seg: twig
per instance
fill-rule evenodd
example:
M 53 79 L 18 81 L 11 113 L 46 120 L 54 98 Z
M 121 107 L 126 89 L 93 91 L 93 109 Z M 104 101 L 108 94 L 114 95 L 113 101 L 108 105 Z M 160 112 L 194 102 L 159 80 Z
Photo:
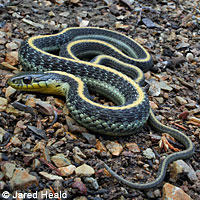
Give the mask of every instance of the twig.
M 62 176 L 63 176 L 61 172 L 59 171 L 61 170 L 59 170 L 52 164 L 42 158 L 39 158 L 39 160 L 45 164 L 51 169 L 55 171 L 57 175 Z
M 49 187 L 53 195 L 55 196 L 55 192 L 53 188 L 50 186 Z M 58 200 L 61 200 L 61 198 L 57 197 Z
M 174 122 L 173 124 L 178 127 L 184 130 L 187 130 L 187 128 L 179 124 Z

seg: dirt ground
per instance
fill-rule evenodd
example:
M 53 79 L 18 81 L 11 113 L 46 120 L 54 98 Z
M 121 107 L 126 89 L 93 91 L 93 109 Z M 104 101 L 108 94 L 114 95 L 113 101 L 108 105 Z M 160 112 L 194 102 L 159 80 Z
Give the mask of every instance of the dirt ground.
M 173 199 L 183 198 L 196 200 L 200 199 L 200 79 L 200 4 L 198 0 L 191 0 L 187 1 L 179 0 L 170 1 L 160 0 L 145 1 L 141 0 L 90 0 L 86 1 L 82 0 L 51 1 L 39 0 L 17 1 L 0 1 L 0 148 L 0 190 L 2 194 L 6 191 L 14 195 L 16 191 L 23 193 L 45 192 L 52 193 L 66 193 L 67 197 L 56 197 L 51 199 L 92 199 L 96 200 L 107 199 L 130 199 L 134 200 L 151 199 L 164 199 L 165 183 L 169 183 L 182 189 L 184 195 Z M 34 35 L 51 34 L 57 33 L 68 27 L 78 27 L 87 26 L 104 28 L 114 30 L 124 34 L 134 39 L 146 48 L 153 58 L 154 62 L 153 69 L 145 74 L 146 80 L 146 90 L 152 107 L 157 117 L 163 124 L 175 127 L 189 136 L 195 146 L 195 152 L 193 156 L 185 161 L 189 168 L 194 171 L 194 178 L 182 173 L 177 178 L 173 178 L 173 166 L 168 167 L 164 183 L 157 188 L 145 191 L 141 191 L 124 186 L 109 175 L 100 163 L 99 159 L 103 160 L 118 174 L 131 181 L 145 183 L 155 179 L 160 161 L 168 154 L 173 153 L 173 149 L 163 149 L 159 143 L 162 135 L 152 130 L 148 123 L 136 134 L 126 137 L 111 137 L 94 134 L 72 120 L 65 104 L 65 98 L 55 96 L 13 91 L 6 82 L 9 77 L 17 72 L 20 67 L 18 59 L 18 50 L 22 41 Z M 155 158 L 149 159 L 142 154 L 148 148 L 152 148 Z M 86 163 L 86 176 L 82 176 L 76 169 Z M 61 162 L 67 163 L 64 167 L 71 166 L 64 176 L 60 171 L 62 166 Z M 170 140 L 171 145 L 182 150 L 182 146 L 178 143 Z M 110 103 L 101 97 L 96 96 L 97 100 L 101 103 Z M 55 113 L 59 116 L 57 122 L 52 125 Z M 11 194 L 9 199 L 14 199 Z M 27 197 L 23 199 L 35 199 Z

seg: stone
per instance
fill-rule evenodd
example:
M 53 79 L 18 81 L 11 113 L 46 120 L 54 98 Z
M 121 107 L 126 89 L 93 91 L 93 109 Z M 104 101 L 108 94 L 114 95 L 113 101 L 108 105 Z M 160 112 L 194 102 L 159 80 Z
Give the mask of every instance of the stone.
M 58 168 L 62 175 L 65 176 L 69 176 L 73 174 L 76 168 L 74 165 L 68 165 L 70 166 L 62 167 Z
M 169 98 L 169 94 L 166 92 L 164 92 L 163 96 L 166 100 L 167 99 Z
M 181 42 L 177 44 L 179 45 L 176 46 L 176 49 L 186 48 L 190 46 L 190 44 L 185 42 Z
M 56 22 L 52 20 L 48 23 L 48 24 L 53 27 L 56 27 Z
M 10 86 L 7 88 L 6 89 L 5 96 L 7 100 L 12 94 L 14 94 L 16 91 L 16 89 L 15 89 Z
M 192 62 L 194 59 L 194 55 L 191 53 L 187 53 L 186 55 L 186 59 L 188 62 Z
M 190 116 L 188 120 L 190 120 L 186 123 L 189 123 L 200 126 L 200 118 L 199 118 L 192 116 L 191 117 Z
M 87 142 L 88 140 L 89 144 L 94 144 L 92 145 L 96 144 L 96 136 L 92 134 L 86 133 L 82 133 L 82 136 L 87 139 Z
M 15 164 L 7 162 L 1 166 L 2 172 L 3 170 L 4 175 L 7 179 L 11 179 L 13 176 L 14 171 L 16 167 Z
M 175 99 L 176 101 L 176 102 L 182 105 L 187 104 L 187 101 L 182 97 L 178 96 L 177 95 Z
M 55 13 L 52 11 L 51 11 L 48 13 L 50 17 L 55 17 Z
M 75 4 L 79 3 L 80 0 L 70 0 L 70 2 Z
M 23 144 L 22 143 L 17 136 L 13 136 L 10 141 L 10 143 L 14 145 L 15 146 L 19 147 Z
M 38 159 L 34 159 L 32 165 L 32 169 L 34 170 L 41 165 L 40 161 Z
M 6 110 L 8 102 L 8 100 L 2 97 L 0 97 L 0 112 L 2 112 Z
M 25 125 L 26 121 L 20 120 L 19 120 L 16 125 L 14 131 L 14 133 L 15 135 L 20 133 L 26 129 L 28 127 Z M 13 138 L 13 142 L 17 142 L 16 139 L 17 141 L 17 136 L 16 136 L 14 137 Z
M 34 146 L 34 147 L 33 151 L 36 152 L 40 152 L 41 154 L 41 158 L 42 158 L 47 161 L 50 162 L 51 162 L 50 157 L 49 153 L 50 155 L 50 153 L 48 148 L 46 148 L 44 142 L 40 141 Z M 40 129 L 38 130 L 42 130 L 42 131 L 44 130 Z M 29 125 L 28 128 L 30 127 Z M 31 129 L 32 131 L 32 128 Z
M 161 91 L 161 89 L 159 83 L 156 81 L 152 81 L 152 83 L 150 83 L 150 88 L 149 86 L 148 94 L 151 96 L 155 96 L 153 97 L 158 96 L 159 96 Z
M 82 20 L 79 25 L 81 27 L 87 27 L 89 23 L 89 21 L 87 20 Z
M 200 181 L 200 170 L 197 170 L 196 173 L 197 176 Z
M 106 147 L 110 152 L 111 154 L 117 156 L 121 154 L 119 153 L 121 153 L 123 149 L 122 145 L 116 142 L 111 141 L 111 142 L 106 145 Z
M 148 18 L 142 18 L 142 22 L 144 23 L 147 28 L 154 28 L 157 26 L 153 23 L 155 22 L 152 22 L 152 20 Z
M 165 183 L 163 187 L 163 193 L 162 200 L 192 200 L 192 198 L 188 195 L 180 188 L 168 183 Z
M 8 159 L 7 154 L 3 153 L 0 153 L 0 162 L 3 161 L 8 161 Z M 4 129 L 0 128 L 0 135 L 2 130 L 6 133 L 6 131 Z M 1 144 L 1 139 L 0 142 Z
M 182 88 L 180 86 L 175 84 L 171 84 L 170 86 L 176 91 L 178 91 Z
M 97 181 L 97 180 L 92 177 L 85 177 L 84 182 L 88 185 L 89 185 L 90 188 L 96 190 L 100 189 L 99 188 L 99 185 Z
M 197 107 L 197 103 L 189 103 L 185 104 L 185 108 L 186 107 L 190 109 L 193 109 Z
M 105 3 L 109 6 L 111 6 L 113 4 L 113 0 L 104 0 Z
M 6 185 L 7 184 L 3 181 L 0 181 L 0 191 L 3 191 Z
M 44 25 L 42 24 L 36 23 L 30 20 L 23 18 L 22 21 L 37 28 L 39 28 L 44 29 Z
M 84 164 L 76 168 L 75 172 L 77 175 L 90 176 L 94 174 L 94 169 L 88 165 L 86 164 Z
M 171 91 L 172 91 L 173 88 L 169 86 L 167 82 L 165 81 L 162 81 L 158 82 L 159 85 L 162 90 Z
M 200 74 L 200 67 L 196 68 L 197 75 L 198 74 Z
M 177 39 L 181 41 L 188 42 L 189 39 L 186 37 L 180 36 L 182 35 L 177 35 Z
M 2 128 L 0 126 L 0 143 L 2 143 L 4 139 L 4 135 L 6 134 L 6 131 Z
M 81 178 L 79 178 L 75 179 L 75 180 L 72 184 L 72 186 L 71 184 L 72 188 L 75 188 L 79 190 L 77 191 L 81 194 L 86 195 L 87 193 L 87 188 L 85 184 L 79 179 Z
M 3 180 L 4 176 L 4 174 L 1 170 L 0 172 L 0 180 Z
M 51 157 L 51 159 L 56 166 L 59 167 L 64 167 L 70 165 L 71 165 L 71 161 L 64 156 L 66 155 L 59 153 L 61 154 L 56 154 L 56 155 Z
M 19 70 L 17 68 L 10 64 L 6 62 L 1 62 L 1 65 L 2 69 L 9 70 Z
M 63 188 L 62 181 L 60 180 L 57 180 L 53 181 L 53 187 L 55 191 L 61 191 Z M 65 199 L 67 198 L 64 198 L 62 195 L 62 199 Z M 60 200 L 61 200 L 61 199 L 57 199 Z M 55 197 L 54 196 L 54 198 L 55 198 Z
M 10 184 L 11 188 L 13 188 L 15 190 L 19 189 L 20 190 L 22 189 L 23 190 L 34 184 L 37 185 L 38 185 L 38 181 L 36 177 L 29 174 L 25 169 L 21 168 L 17 168 L 14 173 L 12 179 L 10 180 Z
M 126 147 L 131 151 L 135 153 L 139 153 L 140 151 L 140 149 L 136 143 L 126 143 Z
M 96 145 L 95 145 L 97 150 L 99 150 L 101 152 L 106 152 L 107 151 L 105 147 L 101 141 L 99 140 L 97 140 Z
M 46 101 L 43 101 L 39 99 L 36 99 L 35 102 L 35 104 L 40 108 L 40 112 L 46 114 L 44 115 L 54 116 L 54 108 L 51 104 Z
M 6 44 L 6 48 L 9 50 L 15 50 L 19 47 L 18 46 L 16 43 L 12 42 Z
M 149 190 L 146 194 L 148 198 L 148 199 L 152 199 L 155 198 L 154 194 L 152 190 Z
M 191 89 L 193 89 L 194 86 L 193 83 L 187 82 L 183 79 L 179 77 L 176 78 L 180 81 L 181 84 Z
M 187 176 L 190 180 L 192 182 L 196 182 L 198 179 L 196 175 L 196 173 L 190 166 L 189 167 L 187 163 L 182 160 L 176 160 L 178 161 L 174 161 L 170 171 L 170 177 L 176 180 L 178 179 L 180 175 L 184 173 L 188 175 Z
M 59 14 L 59 15 L 64 17 L 68 17 L 70 14 L 70 12 L 68 11 L 66 11 Z
M 153 110 L 156 110 L 158 107 L 159 106 L 155 103 L 156 102 L 150 101 L 149 100 L 150 106 Z
M 55 133 L 54 132 L 54 136 L 57 138 L 60 137 L 64 137 L 65 135 L 65 133 L 64 128 L 59 128 L 61 129 L 57 129 Z
M 86 158 L 86 155 L 82 153 L 82 152 L 79 147 L 78 148 L 77 146 L 73 148 L 73 154 L 76 155 L 77 155 L 84 159 Z
M 155 98 L 159 104 L 163 104 L 164 100 L 162 97 L 155 97 Z
M 200 107 L 198 107 L 194 109 L 189 112 L 191 114 L 189 115 L 193 115 L 196 114 L 200 112 Z
M 84 159 L 79 156 L 80 155 L 75 154 L 74 156 L 73 154 L 73 158 L 75 162 L 75 163 L 79 164 L 84 163 Z
M 12 52 L 8 52 L 6 55 L 5 61 L 11 65 L 13 66 L 14 65 L 18 64 L 18 52 L 16 51 L 10 51 Z
M 187 111 L 185 111 L 179 114 L 179 119 L 187 119 L 187 118 L 189 114 L 189 112 Z
M 37 143 L 34 147 L 33 151 L 36 152 L 43 152 L 45 148 L 45 144 L 41 141 Z
M 161 197 L 161 191 L 158 189 L 157 189 L 153 192 L 154 194 L 154 196 L 158 198 L 159 197 Z
M 44 171 L 38 173 L 40 174 L 48 180 L 62 180 L 64 179 L 60 176 L 50 174 L 46 172 L 42 172 Z
M 152 149 L 151 148 L 147 148 L 147 149 L 143 151 L 143 154 L 147 159 L 151 159 L 155 158 L 155 155 Z

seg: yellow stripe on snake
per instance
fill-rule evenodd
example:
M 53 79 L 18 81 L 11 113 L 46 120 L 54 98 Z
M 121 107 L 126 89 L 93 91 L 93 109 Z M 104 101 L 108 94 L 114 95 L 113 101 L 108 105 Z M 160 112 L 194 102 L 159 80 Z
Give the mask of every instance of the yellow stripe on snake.
M 57 34 L 51 35 L 34 36 L 22 43 L 19 53 L 19 59 L 25 71 L 37 71 L 35 72 L 23 72 L 9 79 L 8 83 L 13 87 L 20 90 L 27 91 L 61 95 L 66 96 L 66 103 L 72 117 L 79 123 L 94 132 L 114 136 L 121 136 L 133 134 L 139 130 L 148 121 L 152 127 L 161 132 L 169 133 L 173 137 L 185 146 L 185 150 L 167 156 L 160 166 L 156 179 L 148 183 L 132 183 L 119 176 L 104 163 L 102 163 L 112 176 L 127 186 L 138 189 L 148 189 L 158 186 L 163 180 L 165 176 L 167 166 L 172 162 L 178 159 L 183 159 L 191 157 L 194 151 L 193 145 L 190 139 L 183 133 L 173 128 L 163 125 L 157 120 L 150 107 L 148 98 L 141 86 L 144 81 L 144 77 L 143 72 L 147 71 L 152 67 L 153 63 L 151 56 L 143 47 L 133 40 L 126 36 L 111 30 L 88 27 L 86 28 L 68 28 Z M 99 93 L 113 101 L 116 105 L 111 107 L 94 102 L 89 93 L 88 89 Z

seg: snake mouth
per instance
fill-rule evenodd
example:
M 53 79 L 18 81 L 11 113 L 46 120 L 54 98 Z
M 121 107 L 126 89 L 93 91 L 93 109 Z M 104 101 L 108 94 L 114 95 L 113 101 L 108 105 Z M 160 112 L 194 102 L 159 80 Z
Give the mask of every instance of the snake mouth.
M 30 72 L 20 72 L 19 74 L 15 75 L 12 77 L 8 79 L 8 84 L 13 87 L 13 88 L 18 89 L 28 88 L 28 86 L 32 85 L 34 80 L 35 83 L 38 82 L 37 79 L 37 77 L 42 75 L 42 73 Z
M 17 90 L 32 92 L 35 92 L 49 94 L 53 94 L 58 95 L 65 96 L 66 92 L 68 89 L 69 88 L 68 83 L 63 83 L 62 77 L 56 73 L 52 73 L 48 72 L 49 73 L 41 72 L 22 72 L 8 79 L 8 83 L 9 85 Z
M 42 82 L 45 83 L 47 79 L 45 78 L 44 73 L 30 72 L 20 72 L 19 74 L 15 75 L 12 77 L 8 79 L 8 84 L 12 87 L 16 89 L 22 90 L 25 91 L 32 91 L 36 89 L 41 88 L 41 84 Z

